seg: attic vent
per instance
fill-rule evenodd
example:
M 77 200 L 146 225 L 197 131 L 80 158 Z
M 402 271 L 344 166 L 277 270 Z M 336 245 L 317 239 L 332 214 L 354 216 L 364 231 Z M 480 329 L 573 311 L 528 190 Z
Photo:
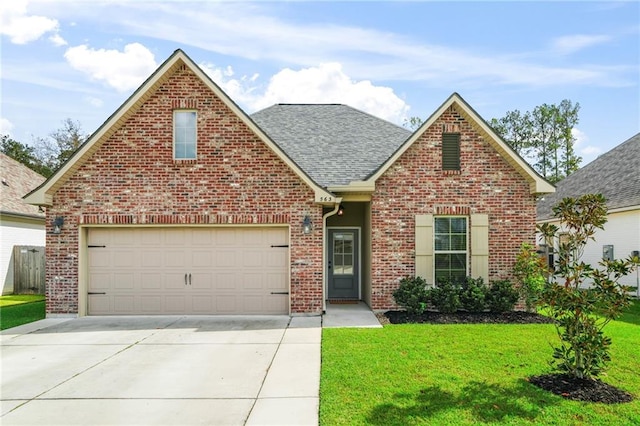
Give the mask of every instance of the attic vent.
M 460 170 L 460 133 L 443 133 L 442 138 L 442 170 Z

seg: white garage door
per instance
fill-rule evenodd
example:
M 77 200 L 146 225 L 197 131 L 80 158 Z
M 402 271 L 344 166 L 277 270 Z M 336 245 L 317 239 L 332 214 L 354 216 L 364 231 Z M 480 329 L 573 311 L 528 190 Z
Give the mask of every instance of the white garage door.
M 286 228 L 91 228 L 88 237 L 88 315 L 215 314 L 288 314 L 288 233 Z

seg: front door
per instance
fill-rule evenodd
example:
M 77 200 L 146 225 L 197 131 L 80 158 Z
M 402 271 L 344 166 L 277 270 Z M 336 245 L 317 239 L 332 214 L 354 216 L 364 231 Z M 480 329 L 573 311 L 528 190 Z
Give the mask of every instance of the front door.
M 328 299 L 359 299 L 359 229 L 329 229 L 328 260 Z

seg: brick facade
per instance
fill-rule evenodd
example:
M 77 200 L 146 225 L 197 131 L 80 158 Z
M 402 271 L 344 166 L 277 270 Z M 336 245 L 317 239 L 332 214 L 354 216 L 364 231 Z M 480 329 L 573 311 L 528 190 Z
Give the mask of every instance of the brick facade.
M 47 209 L 47 314 L 78 313 L 79 255 L 78 244 L 79 226 L 94 224 L 135 225 L 196 225 L 281 224 L 290 226 L 290 285 L 292 313 L 320 313 L 322 309 L 322 223 L 322 208 L 314 202 L 314 192 L 284 163 L 187 67 L 181 67 L 121 126 L 97 150 L 55 193 L 53 206 Z M 197 110 L 197 160 L 173 161 L 173 108 L 189 108 Z M 302 235 L 301 224 L 305 215 L 309 215 L 316 226 L 312 234 Z M 61 234 L 52 234 L 52 221 L 60 215 L 65 221 Z
M 119 120 L 106 139 L 92 139 L 82 150 L 89 152 L 86 158 L 66 170 L 47 189 L 54 202 L 47 209 L 47 314 L 75 314 L 84 311 L 79 305 L 80 271 L 87 271 L 87 261 L 80 246 L 83 226 L 199 226 L 282 225 L 290 228 L 289 254 L 290 308 L 291 313 L 320 314 L 323 307 L 323 207 L 316 202 L 320 189 L 284 162 L 254 131 L 197 73 L 197 67 L 183 62 L 154 82 L 158 83 L 139 105 L 132 100 L 124 104 L 138 109 L 114 114 Z M 521 242 L 534 242 L 535 220 L 535 197 L 530 191 L 530 182 L 494 148 L 461 112 L 469 113 L 465 106 L 452 102 L 404 153 L 375 182 L 375 190 L 366 208 L 362 206 L 356 225 L 361 226 L 366 241 L 362 289 L 364 297 L 375 311 L 396 308 L 392 295 L 402 277 L 415 275 L 415 215 L 488 215 L 489 280 L 509 278 Z M 173 160 L 173 112 L 176 108 L 197 110 L 197 160 Z M 442 132 L 461 134 L 461 170 L 441 171 Z M 304 216 L 310 216 L 314 227 L 311 233 L 303 235 L 301 227 Z M 65 218 L 61 234 L 52 234 L 53 222 L 56 217 Z
M 535 198 L 529 191 L 528 183 L 472 126 L 452 105 L 420 137 L 376 182 L 376 189 L 371 202 L 372 248 L 372 283 L 371 308 L 379 310 L 396 308 L 392 295 L 401 278 L 415 275 L 414 255 L 415 251 L 415 214 L 453 215 L 489 214 L 489 280 L 510 278 L 517 253 L 522 242 L 534 243 L 535 219 Z M 459 132 L 461 136 L 461 171 L 441 171 L 441 144 L 443 132 Z

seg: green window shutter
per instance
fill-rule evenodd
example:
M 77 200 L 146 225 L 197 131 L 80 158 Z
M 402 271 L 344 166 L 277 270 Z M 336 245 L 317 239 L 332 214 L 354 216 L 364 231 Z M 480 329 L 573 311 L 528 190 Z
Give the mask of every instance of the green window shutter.
M 442 170 L 460 170 L 460 133 L 442 133 Z
M 487 214 L 473 214 L 470 216 L 471 224 L 471 270 L 469 275 L 475 278 L 481 277 L 488 283 L 489 269 L 489 222 Z
M 416 276 L 423 277 L 428 284 L 433 284 L 433 215 L 429 214 L 415 216 L 415 272 Z

